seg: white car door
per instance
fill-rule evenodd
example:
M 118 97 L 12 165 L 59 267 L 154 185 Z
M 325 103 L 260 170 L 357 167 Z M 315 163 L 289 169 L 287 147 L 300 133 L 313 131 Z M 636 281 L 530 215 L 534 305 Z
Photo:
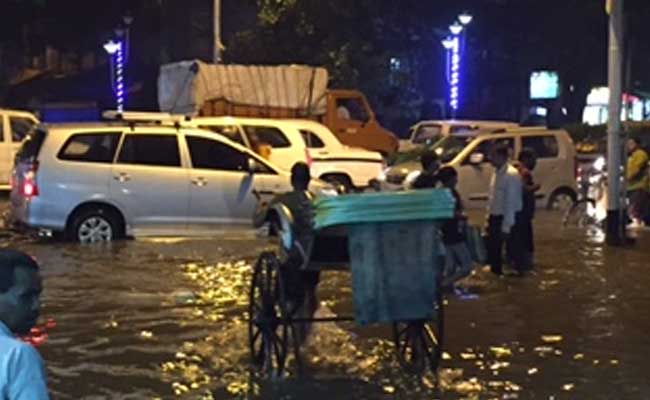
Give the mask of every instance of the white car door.
M 514 154 L 515 144 L 514 138 L 502 139 L 485 139 L 477 142 L 474 146 L 473 150 L 465 159 L 461 161 L 458 167 L 458 190 L 465 204 L 465 208 L 486 208 L 489 195 L 489 188 L 494 169 L 489 160 L 489 153 L 491 148 L 497 144 L 506 143 L 512 150 L 511 154 Z M 483 154 L 483 162 L 476 164 L 471 163 L 470 161 L 473 154 Z
M 11 136 L 8 121 L 5 115 L 0 114 L 0 186 L 9 184 L 10 177 L 13 161 L 12 153 Z
M 187 134 L 185 138 L 192 165 L 190 174 L 191 182 L 190 188 L 189 229 L 195 231 L 217 231 L 229 229 L 235 226 L 250 228 L 253 216 L 258 204 L 258 195 L 267 197 L 271 195 L 267 184 L 261 174 L 248 172 L 249 159 L 253 156 L 224 142 L 196 135 Z
M 189 169 L 184 167 L 181 159 L 177 134 L 139 134 L 125 133 L 116 161 L 113 166 L 110 187 L 111 198 L 126 212 L 127 222 L 133 230 L 135 235 L 167 235 L 182 234 L 186 232 L 189 201 Z

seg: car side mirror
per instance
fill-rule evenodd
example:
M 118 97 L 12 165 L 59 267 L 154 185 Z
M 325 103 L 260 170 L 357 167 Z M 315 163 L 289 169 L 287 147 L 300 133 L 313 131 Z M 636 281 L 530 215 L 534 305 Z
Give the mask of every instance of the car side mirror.
M 250 158 L 248 159 L 247 168 L 247 172 L 252 175 L 253 174 L 258 171 L 258 165 L 256 160 L 252 158 Z
M 469 163 L 472 165 L 477 166 L 485 162 L 485 155 L 482 153 L 476 152 L 478 153 L 472 153 L 470 156 Z

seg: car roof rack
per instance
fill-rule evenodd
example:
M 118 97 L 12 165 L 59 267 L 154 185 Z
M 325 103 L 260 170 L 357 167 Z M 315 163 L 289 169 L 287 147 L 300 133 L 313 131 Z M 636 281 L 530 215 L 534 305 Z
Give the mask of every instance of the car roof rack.
M 152 123 L 161 124 L 165 123 L 169 124 L 187 122 L 191 121 L 192 115 L 175 114 L 160 112 L 121 111 L 113 110 L 107 110 L 102 113 L 102 117 L 107 120 L 124 121 L 132 123 L 136 123 L 140 122 L 145 123 Z

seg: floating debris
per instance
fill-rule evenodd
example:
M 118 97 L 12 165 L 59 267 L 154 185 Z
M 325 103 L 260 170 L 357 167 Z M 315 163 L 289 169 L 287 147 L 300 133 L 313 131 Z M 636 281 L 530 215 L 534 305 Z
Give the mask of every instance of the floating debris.
M 484 390 L 483 386 L 479 383 L 477 378 L 472 378 L 467 381 L 465 381 L 458 383 L 454 386 L 454 390 L 459 393 L 464 394 L 468 394 L 481 392 Z
M 510 349 L 503 347 L 491 347 L 490 350 L 497 358 L 501 358 L 510 357 L 512 356 L 512 352 Z
M 490 365 L 490 369 L 494 371 L 494 370 L 498 370 L 504 368 L 506 368 L 510 366 L 510 363 L 508 362 L 495 362 L 494 364 Z
M 619 364 L 619 360 L 615 359 L 611 359 L 613 360 L 610 360 L 610 364 L 613 365 L 617 365 Z
M 538 373 L 539 372 L 538 368 L 530 368 L 528 371 L 528 375 L 534 375 Z
M 140 332 L 140 337 L 144 339 L 149 339 L 153 338 L 154 335 L 153 332 L 145 330 L 144 330 Z
M 580 353 L 576 354 L 575 354 L 573 358 L 575 360 L 580 360 L 584 359 L 584 354 Z
M 434 389 L 436 385 L 435 386 L 435 382 L 434 382 L 426 376 L 423 376 L 422 381 L 423 385 L 426 387 L 430 389 Z
M 452 356 L 448 353 L 447 352 L 443 352 L 442 357 L 443 360 L 452 360 Z
M 391 386 L 384 386 L 383 389 L 384 392 L 389 394 L 393 394 L 395 391 L 395 387 Z
M 118 327 L 119 326 L 118 322 L 113 319 L 111 319 L 103 325 L 103 328 L 106 329 L 113 329 Z
M 544 357 L 554 352 L 555 349 L 551 347 L 547 346 L 537 346 L 539 347 L 535 347 L 534 350 L 540 356 Z
M 464 353 L 466 352 L 460 354 L 460 355 L 463 360 L 473 360 L 477 359 L 477 355 L 473 353 Z
M 562 389 L 565 391 L 571 391 L 575 388 L 575 384 L 569 383 L 571 384 L 567 384 L 563 385 Z
M 542 337 L 542 341 L 545 343 L 549 344 L 562 342 L 563 341 L 563 337 L 560 335 L 543 335 Z
M 248 392 L 249 391 L 249 387 L 248 383 L 244 382 L 233 382 L 228 385 L 227 390 L 230 394 L 237 395 L 244 394 Z
M 190 391 L 189 387 L 179 382 L 173 382 L 172 385 L 173 390 L 174 388 L 174 393 L 179 396 Z

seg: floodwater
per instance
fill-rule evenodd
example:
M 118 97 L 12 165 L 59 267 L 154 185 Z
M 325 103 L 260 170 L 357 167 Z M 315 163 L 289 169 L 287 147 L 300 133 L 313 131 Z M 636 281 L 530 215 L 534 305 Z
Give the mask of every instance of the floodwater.
M 637 245 L 629 249 L 605 248 L 600 233 L 560 228 L 558 215 L 540 213 L 537 223 L 537 270 L 529 276 L 497 279 L 483 270 L 464 283 L 473 296 L 447 296 L 445 359 L 441 365 L 439 385 L 431 373 L 420 378 L 402 372 L 394 359 L 389 328 L 361 328 L 352 323 L 327 323 L 316 326 L 303 354 L 307 367 L 300 377 L 290 361 L 288 378 L 267 380 L 250 371 L 248 360 L 246 310 L 251 264 L 267 243 L 248 237 L 231 238 L 134 240 L 105 246 L 87 246 L 35 240 L 9 234 L 4 239 L 5 245 L 20 248 L 36 256 L 44 268 L 43 320 L 54 318 L 57 326 L 48 330 L 48 340 L 38 348 L 46 361 L 53 399 L 63 399 L 373 399 L 650 399 L 650 382 L 646 359 L 650 351 L 650 320 L 647 309 L 650 304 L 650 274 L 647 270 L 650 251 L 650 234 L 641 231 Z M 343 271 L 324 274 L 320 290 L 320 316 L 347 315 L 353 312 L 349 275 Z

